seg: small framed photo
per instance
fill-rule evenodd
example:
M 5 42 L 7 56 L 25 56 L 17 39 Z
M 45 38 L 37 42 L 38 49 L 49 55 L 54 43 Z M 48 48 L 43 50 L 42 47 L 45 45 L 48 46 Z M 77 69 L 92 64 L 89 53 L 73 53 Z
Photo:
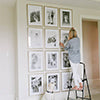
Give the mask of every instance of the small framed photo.
M 61 42 L 64 44 L 66 44 L 68 40 L 69 35 L 69 31 L 65 30 L 61 30 Z
M 71 68 L 70 62 L 68 58 L 68 52 L 61 52 L 61 63 L 62 69 L 67 69 Z
M 62 72 L 62 91 L 68 90 L 68 89 L 70 85 L 71 72 Z M 72 84 L 71 85 L 72 87 Z
M 40 74 L 37 75 L 30 75 L 30 80 L 29 85 L 30 89 L 29 87 L 30 92 L 30 96 L 35 95 L 39 94 L 37 95 L 42 94 L 43 94 L 43 74 L 38 75 Z
M 59 90 L 59 73 L 49 73 L 51 74 L 47 74 L 47 90 L 50 88 L 48 87 L 50 83 L 53 83 L 54 85 L 53 90 L 55 91 L 53 92 L 58 92 Z
M 45 7 L 45 26 L 56 26 L 57 28 L 57 21 L 58 23 L 57 19 L 58 20 L 57 16 L 58 18 L 58 12 L 57 8 L 47 7 Z
M 61 9 L 60 10 L 60 23 L 61 27 L 72 27 L 72 11 L 71 10 Z
M 43 69 L 43 52 L 39 52 L 35 51 L 37 52 L 33 51 L 35 52 L 29 52 L 29 71 L 42 71 Z
M 46 48 L 59 48 L 59 31 L 58 30 L 54 30 L 46 29 L 45 32 L 45 40 L 46 38 L 45 42 L 46 40 L 45 46 L 46 44 Z
M 40 25 L 41 27 L 42 23 L 42 6 L 32 5 L 28 5 L 28 25 Z
M 28 31 L 28 44 L 29 48 L 43 48 L 43 35 L 42 31 L 43 33 L 42 29 L 29 28 Z
M 59 64 L 58 65 L 59 61 L 59 57 L 58 52 L 46 52 L 46 69 L 49 70 L 56 70 L 60 67 L 58 66 Z

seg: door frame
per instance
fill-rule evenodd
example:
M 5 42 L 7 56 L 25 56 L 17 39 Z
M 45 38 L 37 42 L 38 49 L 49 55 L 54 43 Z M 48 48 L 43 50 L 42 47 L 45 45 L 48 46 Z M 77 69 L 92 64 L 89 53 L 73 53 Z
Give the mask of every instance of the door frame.
M 83 39 L 82 26 L 82 21 L 83 19 L 87 19 L 93 21 L 94 21 L 94 20 L 98 22 L 99 20 L 100 22 L 100 16 L 90 16 L 84 15 L 80 15 L 80 42 L 81 50 L 80 48 L 81 55 L 81 59 L 83 62 Z M 99 50 L 98 49 L 99 52 L 99 80 L 100 78 L 100 37 L 99 39 L 100 35 L 100 32 L 98 30 L 98 40 L 99 44 L 98 42 L 99 46 L 98 44 L 99 48 L 98 46 Z

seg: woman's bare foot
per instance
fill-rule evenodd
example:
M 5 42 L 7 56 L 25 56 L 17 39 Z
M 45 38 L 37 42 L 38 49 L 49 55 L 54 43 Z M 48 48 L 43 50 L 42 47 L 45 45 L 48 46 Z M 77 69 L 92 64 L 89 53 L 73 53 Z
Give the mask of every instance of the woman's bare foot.
M 78 90 L 82 90 L 83 88 L 83 87 L 82 83 L 79 83 L 80 87 L 79 86 Z
M 78 90 L 78 87 L 76 86 L 71 89 Z

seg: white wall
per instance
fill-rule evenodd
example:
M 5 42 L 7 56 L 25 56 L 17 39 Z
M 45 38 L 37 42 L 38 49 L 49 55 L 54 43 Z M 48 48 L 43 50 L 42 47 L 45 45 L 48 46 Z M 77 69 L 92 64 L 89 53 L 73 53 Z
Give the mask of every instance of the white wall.
M 16 8 L 5 5 L 0 4 L 0 100 L 15 100 L 15 72 L 16 60 L 15 62 L 16 58 L 15 58 L 16 56 L 16 39 L 15 24 L 15 9 Z
M 28 71 L 28 67 L 27 52 L 28 48 L 27 47 L 27 23 L 26 4 L 33 4 L 36 2 L 28 1 L 27 2 L 24 0 L 17 0 L 17 33 L 18 41 L 17 39 L 18 45 L 18 100 L 40 100 L 39 98 L 41 97 L 37 96 L 28 96 L 28 76 L 31 74 Z M 61 7 L 61 8 L 65 7 L 65 8 L 69 8 L 73 10 L 73 25 L 78 31 L 81 38 L 82 38 L 81 31 L 81 21 L 80 23 L 81 19 L 81 16 L 85 16 L 89 17 L 93 16 L 99 18 L 100 16 L 100 11 L 95 10 L 91 9 L 92 10 L 88 9 L 85 9 L 73 7 L 66 6 L 66 7 L 65 6 L 50 4 L 37 3 L 35 4 L 45 5 L 57 7 Z M 66 96 L 66 92 L 64 93 L 65 92 L 61 92 L 56 94 L 56 100 L 65 100 Z

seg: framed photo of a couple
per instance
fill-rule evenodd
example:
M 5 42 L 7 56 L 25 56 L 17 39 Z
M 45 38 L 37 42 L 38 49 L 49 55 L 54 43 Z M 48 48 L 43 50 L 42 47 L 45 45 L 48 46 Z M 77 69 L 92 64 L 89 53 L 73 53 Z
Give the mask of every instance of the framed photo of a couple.
M 64 9 L 60 9 L 60 23 L 61 27 L 65 27 L 64 28 L 68 27 L 72 27 L 72 10 Z
M 42 17 L 42 10 L 43 10 L 42 6 L 36 5 L 28 5 L 28 25 L 37 25 L 35 26 L 39 25 L 37 26 L 42 26 L 42 20 L 43 22 Z

